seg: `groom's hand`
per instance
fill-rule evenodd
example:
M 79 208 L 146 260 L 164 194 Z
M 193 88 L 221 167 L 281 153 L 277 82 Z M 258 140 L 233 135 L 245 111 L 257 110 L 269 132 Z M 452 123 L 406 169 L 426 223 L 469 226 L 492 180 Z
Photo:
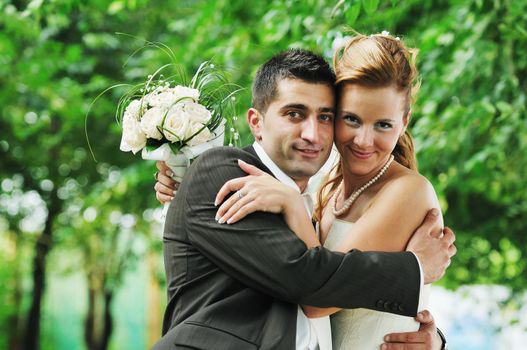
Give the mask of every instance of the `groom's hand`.
M 425 310 L 419 313 L 415 319 L 421 324 L 419 330 L 415 332 L 399 333 L 394 333 L 386 335 L 384 339 L 386 343 L 382 344 L 381 349 L 386 350 L 439 350 L 443 348 L 443 343 L 439 335 L 433 318 L 429 311 Z
M 407 251 L 411 251 L 418 257 L 424 276 L 423 276 L 425 284 L 431 283 L 441 278 L 444 274 L 451 261 L 451 257 L 456 254 L 456 248 L 454 244 L 455 238 L 453 231 L 448 228 L 441 229 L 439 213 L 438 209 L 431 209 L 427 214 L 421 226 L 415 231 L 410 240 L 406 249 Z
M 158 201 L 162 204 L 168 203 L 172 200 L 179 185 L 180 184 L 172 179 L 172 173 L 170 169 L 165 162 L 161 161 L 157 161 L 156 166 L 158 170 L 155 175 L 157 181 L 154 187 L 156 191 L 156 197 Z

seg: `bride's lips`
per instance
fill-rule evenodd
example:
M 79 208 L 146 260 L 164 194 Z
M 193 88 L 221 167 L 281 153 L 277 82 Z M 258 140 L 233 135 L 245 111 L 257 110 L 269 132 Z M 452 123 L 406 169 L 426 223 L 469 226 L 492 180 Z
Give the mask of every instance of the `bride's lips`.
M 357 150 L 351 149 L 352 154 L 356 157 L 360 159 L 368 159 L 375 153 L 373 152 L 362 152 Z

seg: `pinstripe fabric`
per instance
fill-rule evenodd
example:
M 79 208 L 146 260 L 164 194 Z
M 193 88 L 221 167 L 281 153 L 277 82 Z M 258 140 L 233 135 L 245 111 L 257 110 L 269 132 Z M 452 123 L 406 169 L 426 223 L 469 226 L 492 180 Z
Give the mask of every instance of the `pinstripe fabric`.
M 214 198 L 219 189 L 227 180 L 245 175 L 237 165 L 237 159 L 241 159 L 268 172 L 250 147 L 243 150 L 225 147 L 207 151 L 190 167 L 168 211 L 163 240 L 168 289 L 168 303 L 165 314 L 163 331 L 164 335 L 154 349 L 194 348 L 199 349 L 295 349 L 296 304 L 305 304 L 323 307 L 334 306 L 349 308 L 361 307 L 385 311 L 386 304 L 396 303 L 402 307 L 391 312 L 411 316 L 416 313 L 420 281 L 419 268 L 413 253 L 365 253 L 355 250 L 347 254 L 335 253 L 323 248 L 308 249 L 289 229 L 280 215 L 265 213 L 254 213 L 234 225 L 218 224 L 214 219 L 217 209 L 214 205 Z

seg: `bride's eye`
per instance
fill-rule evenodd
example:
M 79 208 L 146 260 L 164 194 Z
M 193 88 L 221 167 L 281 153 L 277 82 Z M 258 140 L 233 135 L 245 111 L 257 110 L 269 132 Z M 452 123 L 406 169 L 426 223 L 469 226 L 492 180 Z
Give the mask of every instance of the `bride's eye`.
M 377 127 L 382 130 L 389 130 L 394 126 L 391 123 L 382 121 L 377 123 Z
M 353 115 L 345 115 L 341 118 L 349 124 L 356 126 L 359 126 L 361 123 L 358 117 L 357 117 Z

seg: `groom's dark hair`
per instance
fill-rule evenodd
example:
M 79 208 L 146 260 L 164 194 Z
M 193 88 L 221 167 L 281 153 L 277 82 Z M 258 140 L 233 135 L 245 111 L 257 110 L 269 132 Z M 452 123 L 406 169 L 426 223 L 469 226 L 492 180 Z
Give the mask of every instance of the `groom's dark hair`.
M 336 79 L 333 71 L 330 66 L 323 57 L 308 50 L 296 49 L 290 49 L 274 56 L 261 66 L 257 72 L 253 85 L 252 92 L 252 106 L 263 114 L 276 96 L 278 83 L 280 81 L 287 78 L 298 79 L 310 83 L 315 83 L 326 84 L 333 87 Z

